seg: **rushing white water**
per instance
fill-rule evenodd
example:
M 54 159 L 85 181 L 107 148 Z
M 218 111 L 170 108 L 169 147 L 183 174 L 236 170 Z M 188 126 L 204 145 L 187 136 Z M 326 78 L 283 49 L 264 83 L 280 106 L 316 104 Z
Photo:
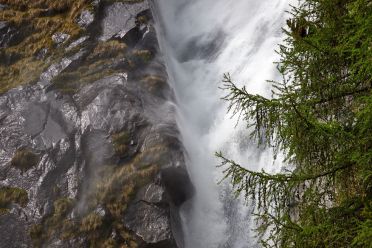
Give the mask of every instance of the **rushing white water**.
M 251 169 L 259 170 L 263 168 L 269 171 L 279 171 L 280 163 L 274 163 L 271 151 L 258 149 L 254 141 L 249 140 L 249 133 L 242 121 L 236 126 L 237 120 L 227 113 L 226 103 L 219 99 L 226 93 L 219 89 L 223 73 L 229 72 L 238 85 L 245 85 L 250 92 L 270 97 L 270 86 L 265 80 L 281 80 L 273 62 L 279 59 L 274 50 L 282 40 L 281 26 L 284 26 L 286 16 L 285 11 L 289 6 L 290 0 L 154 0 L 159 21 L 158 33 L 162 33 L 160 43 L 166 58 L 167 67 L 171 82 L 175 90 L 179 109 L 178 123 L 182 134 L 184 144 L 189 155 L 188 170 L 196 190 L 195 197 L 182 210 L 186 248 L 242 248 L 258 246 L 252 230 L 253 222 L 248 209 L 241 200 L 234 200 L 227 184 L 218 185 L 216 182 L 221 178 L 221 169 L 216 168 L 218 162 L 214 156 L 215 151 L 223 151 L 225 155 L 243 164 Z

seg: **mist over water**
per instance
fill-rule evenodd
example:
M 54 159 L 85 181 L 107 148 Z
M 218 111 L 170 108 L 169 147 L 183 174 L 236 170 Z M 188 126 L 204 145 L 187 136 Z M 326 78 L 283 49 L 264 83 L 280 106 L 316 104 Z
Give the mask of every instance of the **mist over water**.
M 257 247 L 257 239 L 251 230 L 254 226 L 249 207 L 240 199 L 234 199 L 228 183 L 216 184 L 222 178 L 222 169 L 215 166 L 219 163 L 213 154 L 217 151 L 221 151 L 228 157 L 232 158 L 250 169 L 277 172 L 281 167 L 281 158 L 274 162 L 271 150 L 258 149 L 256 144 L 249 139 L 249 133 L 244 122 L 237 123 L 237 118 L 227 113 L 227 104 L 219 99 L 226 93 L 218 88 L 221 84 L 223 73 L 228 72 L 239 86 L 245 85 L 250 93 L 259 94 L 267 97 L 271 97 L 270 84 L 265 80 L 281 80 L 273 62 L 280 60 L 275 51 L 283 37 L 281 30 L 287 16 L 285 10 L 289 8 L 290 0 L 155 0 L 154 4 L 159 24 L 157 28 L 160 35 L 160 44 L 166 59 L 167 69 L 176 94 L 178 108 L 178 123 L 188 155 L 188 170 L 196 190 L 194 198 L 181 209 L 186 248 L 238 248 Z

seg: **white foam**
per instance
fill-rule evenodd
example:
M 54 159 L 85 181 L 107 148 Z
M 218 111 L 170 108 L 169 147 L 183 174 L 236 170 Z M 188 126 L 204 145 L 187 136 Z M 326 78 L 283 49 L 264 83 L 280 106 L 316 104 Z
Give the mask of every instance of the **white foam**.
M 252 169 L 259 170 L 264 168 L 270 171 L 279 171 L 280 162 L 275 164 L 270 150 L 258 149 L 255 143 L 249 139 L 245 124 L 241 122 L 235 127 L 237 119 L 227 113 L 227 104 L 219 99 L 226 93 L 217 88 L 221 85 L 223 73 L 229 72 L 240 87 L 245 85 L 250 92 L 270 97 L 270 86 L 265 80 L 281 80 L 273 62 L 279 59 L 274 50 L 282 40 L 281 28 L 284 24 L 286 17 L 285 10 L 289 8 L 290 0 L 156 0 L 155 5 L 162 23 L 158 31 L 164 35 L 160 39 L 161 47 L 166 56 L 168 71 L 176 93 L 179 109 L 178 123 L 183 137 L 183 141 L 189 155 L 188 170 L 196 189 L 196 196 L 183 210 L 185 240 L 187 248 L 215 248 L 219 247 L 240 248 L 257 246 L 254 234 L 250 230 L 252 226 L 252 219 L 249 214 L 249 208 L 245 206 L 241 200 L 234 200 L 226 184 L 220 185 L 215 184 L 221 177 L 221 169 L 215 168 L 218 163 L 213 152 L 222 150 L 224 154 Z

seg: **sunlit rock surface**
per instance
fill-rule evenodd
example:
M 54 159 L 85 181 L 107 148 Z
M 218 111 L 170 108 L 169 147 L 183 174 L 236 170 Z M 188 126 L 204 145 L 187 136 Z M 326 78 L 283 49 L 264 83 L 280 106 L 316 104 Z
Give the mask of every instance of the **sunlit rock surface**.
M 120 247 L 183 247 L 178 209 L 192 195 L 193 189 L 185 168 L 184 153 L 175 119 L 172 90 L 167 83 L 167 76 L 159 49 L 151 15 L 147 1 L 132 4 L 123 2 L 110 4 L 106 1 L 94 1 L 89 9 L 83 9 L 75 22 L 84 30 L 78 37 L 58 31 L 52 39 L 55 43 L 55 50 L 40 50 L 34 59 L 43 59 L 46 66 L 35 82 L 14 88 L 0 94 L 0 191 L 7 187 L 25 189 L 28 195 L 28 202 L 24 208 L 15 202 L 5 205 L 0 202 L 0 247 Z M 11 46 L 17 31 L 6 22 L 0 21 L 0 47 Z M 37 164 L 29 168 L 27 159 L 14 157 L 25 149 L 37 159 Z M 15 159 L 24 168 L 15 167 Z M 0 8 L 12 8 L 0 4 Z

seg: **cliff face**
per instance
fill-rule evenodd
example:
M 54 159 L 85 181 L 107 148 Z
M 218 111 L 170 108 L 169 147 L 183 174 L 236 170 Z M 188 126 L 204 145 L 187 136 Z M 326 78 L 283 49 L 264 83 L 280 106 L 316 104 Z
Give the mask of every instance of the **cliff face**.
M 193 190 L 185 167 L 184 152 L 175 120 L 172 91 L 167 82 L 166 70 L 160 54 L 149 3 L 145 1 L 57 1 L 2 1 L 0 7 L 2 11 L 0 25 L 0 87 L 0 197 L 0 247 L 183 247 L 182 235 L 178 209 L 191 195 Z

